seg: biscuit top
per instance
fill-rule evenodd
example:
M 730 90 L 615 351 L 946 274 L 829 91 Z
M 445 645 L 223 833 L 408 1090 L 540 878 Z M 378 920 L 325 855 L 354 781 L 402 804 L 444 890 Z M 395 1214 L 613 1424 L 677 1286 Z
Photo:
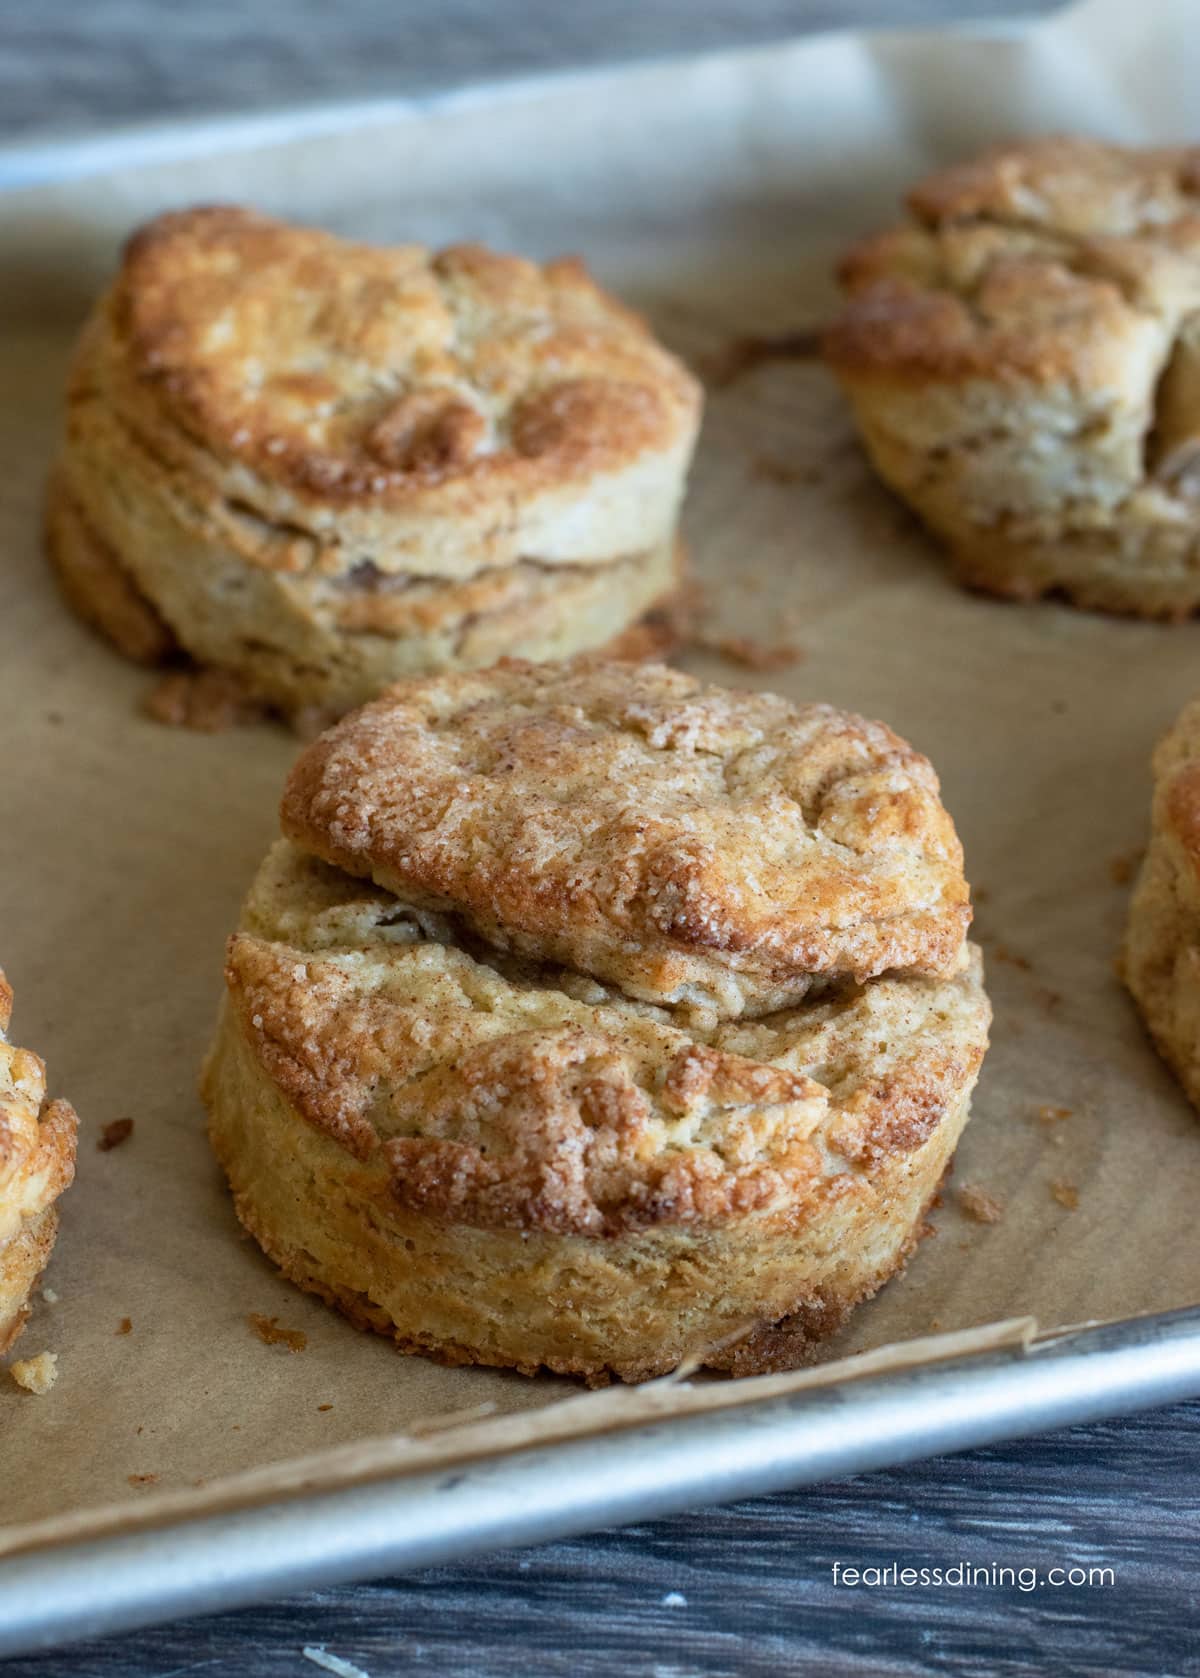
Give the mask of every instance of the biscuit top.
M 658 346 L 644 323 L 598 287 L 576 259 L 541 265 L 466 245 L 435 253 L 421 246 L 372 247 L 240 209 L 212 206 L 163 215 L 131 238 L 106 313 L 124 370 L 136 381 L 136 401 L 153 400 L 159 415 L 234 473 L 233 489 L 271 517 L 323 508 L 332 519 L 365 504 L 375 509 L 440 508 L 449 496 L 464 513 L 482 498 L 494 520 L 514 519 L 510 500 L 553 486 L 579 486 L 662 455 L 687 455 L 698 420 L 700 390 L 679 362 Z
M 1185 317 L 1200 306 L 1200 149 L 1131 150 L 1083 140 L 1057 139 L 992 150 L 977 161 L 933 175 L 907 197 L 914 222 L 865 241 L 850 251 L 838 271 L 850 304 L 826 335 L 825 351 L 834 368 L 853 380 L 894 379 L 913 381 L 978 378 L 1051 384 L 1065 381 L 1081 391 L 1115 391 L 1138 403 L 1152 400 L 1155 380 Z
M 408 904 L 446 912 L 489 945 L 555 963 L 616 986 L 631 997 L 730 1015 L 765 1012 L 803 998 L 816 979 L 952 971 L 971 918 L 959 844 L 929 762 L 884 727 L 818 704 L 798 708 L 774 695 L 716 689 L 665 667 L 505 663 L 491 671 L 402 684 L 337 726 L 303 753 L 288 782 L 282 808 L 283 831 L 306 851 L 353 874 L 370 878 Z
M 45 1066 L 35 1053 L 11 1046 L 6 1039 L 12 1004 L 12 989 L 0 971 L 0 1248 L 16 1234 L 25 1220 L 40 1213 L 69 1184 L 73 1176 L 77 1116 L 67 1102 L 47 1100 Z

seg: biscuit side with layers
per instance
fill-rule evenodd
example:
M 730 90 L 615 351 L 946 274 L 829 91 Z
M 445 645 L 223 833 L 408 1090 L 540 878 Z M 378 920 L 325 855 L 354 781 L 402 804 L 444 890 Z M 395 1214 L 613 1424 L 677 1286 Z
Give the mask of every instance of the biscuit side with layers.
M 402 1346 L 446 1359 L 638 1381 L 692 1357 L 742 1374 L 792 1366 L 906 1263 L 967 1117 L 990 1021 L 977 950 L 964 945 L 957 970 L 943 978 L 883 978 L 757 1019 L 684 1026 L 672 1010 L 637 1004 L 593 980 L 462 945 L 450 924 L 280 843 L 264 865 L 228 954 L 227 998 L 203 1080 L 213 1142 L 245 1224 L 287 1275 Z

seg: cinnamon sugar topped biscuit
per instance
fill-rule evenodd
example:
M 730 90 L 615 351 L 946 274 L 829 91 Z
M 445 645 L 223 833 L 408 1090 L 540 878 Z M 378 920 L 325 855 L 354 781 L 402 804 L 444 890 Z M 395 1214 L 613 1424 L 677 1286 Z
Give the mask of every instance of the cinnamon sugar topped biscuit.
M 283 798 L 284 833 L 260 869 L 227 952 L 225 1000 L 202 1082 L 212 1137 L 244 1225 L 291 1278 L 408 1349 L 450 1360 L 639 1380 L 688 1358 L 741 1374 L 794 1365 L 905 1263 L 967 1117 L 990 1020 L 978 953 L 964 939 L 969 916 L 959 846 L 928 762 L 887 729 L 831 708 L 704 686 L 677 671 L 596 664 L 504 665 L 486 673 L 399 685 L 304 752 Z

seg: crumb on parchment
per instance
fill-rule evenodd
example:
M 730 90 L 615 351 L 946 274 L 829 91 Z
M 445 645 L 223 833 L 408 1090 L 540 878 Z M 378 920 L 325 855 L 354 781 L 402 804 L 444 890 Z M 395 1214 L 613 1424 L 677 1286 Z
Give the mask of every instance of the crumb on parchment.
M 1122 887 L 1130 883 L 1144 853 L 1138 850 L 1115 855 L 1109 862 L 1109 873 L 1112 885 Z
M 208 733 L 215 733 L 261 721 L 267 713 L 265 705 L 250 696 L 243 682 L 233 673 L 217 669 L 173 671 L 161 678 L 145 697 L 143 707 L 145 714 L 164 725 Z
M 55 1352 L 45 1351 L 30 1358 L 14 1361 L 10 1366 L 9 1372 L 16 1384 L 31 1394 L 43 1395 L 49 1392 L 57 1379 L 58 1356 Z
M 96 1144 L 99 1151 L 110 1151 L 127 1141 L 134 1131 L 134 1120 L 130 1117 L 123 1117 L 113 1120 L 104 1126 Z
M 1072 1116 L 1072 1109 L 1066 1106 L 1048 1103 L 1038 1106 L 1036 1116 L 1039 1122 L 1047 1125 L 1061 1122 Z
M 748 669 L 766 672 L 789 667 L 803 660 L 804 654 L 800 647 L 787 642 L 769 643 L 748 636 L 736 635 L 725 635 L 710 637 L 696 637 L 696 643 L 699 648 L 716 653 L 727 661 Z
M 709 358 L 705 369 L 706 381 L 713 389 L 725 388 L 759 366 L 782 360 L 814 361 L 820 354 L 821 333 L 818 327 L 803 327 L 772 335 L 747 334 L 733 337 L 715 354 Z
M 131 1334 L 133 1326 L 130 1317 L 122 1317 L 115 1332 L 116 1336 L 125 1336 Z
M 964 1213 L 974 1221 L 985 1224 L 993 1224 L 1001 1219 L 1004 1209 L 1002 1202 L 979 1184 L 964 1184 L 957 1190 L 957 1198 Z
M 247 1319 L 248 1323 L 263 1342 L 268 1345 L 284 1345 L 292 1353 L 302 1352 L 307 1347 L 307 1335 L 302 1331 L 280 1326 L 276 1316 L 269 1317 L 260 1313 L 249 1313 Z
M 1022 971 L 1032 971 L 1032 964 L 1028 958 L 1012 950 L 1004 944 L 996 944 L 992 952 L 995 960 L 1012 966 Z
M 1079 1203 L 1079 1191 L 1076 1186 L 1064 1180 L 1056 1179 L 1051 1182 L 1050 1187 L 1051 1195 L 1058 1204 L 1069 1210 L 1077 1210 Z
M 128 1484 L 133 1487 L 139 1487 L 157 1484 L 160 1477 L 156 1472 L 133 1473 L 127 1476 Z

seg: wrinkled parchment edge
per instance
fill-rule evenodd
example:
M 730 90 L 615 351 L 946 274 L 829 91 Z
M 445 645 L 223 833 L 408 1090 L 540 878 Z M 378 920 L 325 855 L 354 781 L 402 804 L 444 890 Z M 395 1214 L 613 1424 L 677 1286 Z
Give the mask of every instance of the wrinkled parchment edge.
M 126 1501 L 0 1529 L 0 1556 L 138 1531 L 213 1514 L 245 1510 L 281 1499 L 329 1492 L 451 1465 L 560 1444 L 577 1438 L 718 1411 L 750 1408 L 781 1398 L 936 1364 L 1006 1351 L 1024 1354 L 1039 1340 L 1036 1319 L 1023 1316 L 957 1331 L 898 1342 L 814 1367 L 738 1380 L 689 1382 L 694 1365 L 683 1365 L 663 1378 L 635 1387 L 616 1386 L 563 1399 L 542 1409 L 486 1418 L 477 1409 L 443 1419 L 432 1431 L 399 1433 L 360 1441 L 183 1489 L 147 1493 L 134 1504 Z

